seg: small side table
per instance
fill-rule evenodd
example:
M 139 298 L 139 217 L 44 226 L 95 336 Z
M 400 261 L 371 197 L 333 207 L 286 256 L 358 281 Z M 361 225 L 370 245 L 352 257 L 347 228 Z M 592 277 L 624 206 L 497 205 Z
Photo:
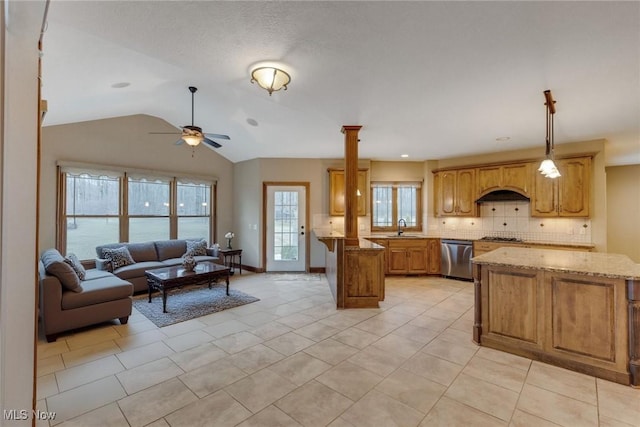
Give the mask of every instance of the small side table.
M 235 258 L 237 255 L 238 257 L 239 274 L 242 274 L 242 249 L 219 249 L 219 253 L 223 258 L 223 264 L 230 269 L 230 274 L 232 275 L 234 274 Z

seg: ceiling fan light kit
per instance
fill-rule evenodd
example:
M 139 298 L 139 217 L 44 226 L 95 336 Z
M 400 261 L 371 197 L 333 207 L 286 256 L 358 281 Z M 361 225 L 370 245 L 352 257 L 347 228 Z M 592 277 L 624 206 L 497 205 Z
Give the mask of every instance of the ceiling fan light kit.
M 282 89 L 287 90 L 287 85 L 290 83 L 291 79 L 290 75 L 286 72 L 278 68 L 272 67 L 258 67 L 251 72 L 251 83 L 258 83 L 258 85 L 268 91 L 270 96 L 271 96 L 274 91 L 278 91 Z
M 538 170 L 547 178 L 559 178 L 561 175 L 554 161 L 555 157 L 554 150 L 554 126 L 553 117 L 555 113 L 555 102 L 549 89 L 544 91 L 546 111 L 546 158 L 542 161 Z

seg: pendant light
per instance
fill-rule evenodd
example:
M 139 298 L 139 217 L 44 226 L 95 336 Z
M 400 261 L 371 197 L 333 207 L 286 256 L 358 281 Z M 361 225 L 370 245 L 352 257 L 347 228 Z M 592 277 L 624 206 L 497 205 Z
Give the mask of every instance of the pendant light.
M 559 178 L 561 175 L 554 161 L 555 160 L 554 147 L 554 122 L 553 122 L 555 111 L 555 102 L 549 89 L 544 91 L 546 111 L 546 158 L 542 161 L 538 170 L 547 178 Z

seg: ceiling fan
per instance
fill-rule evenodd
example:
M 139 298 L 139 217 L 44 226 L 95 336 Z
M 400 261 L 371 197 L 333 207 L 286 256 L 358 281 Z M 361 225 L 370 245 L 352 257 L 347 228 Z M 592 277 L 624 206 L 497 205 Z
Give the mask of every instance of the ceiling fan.
M 197 90 L 197 87 L 190 86 L 188 88 L 192 96 L 192 120 L 191 125 L 182 126 L 181 138 L 176 143 L 176 145 L 181 145 L 182 143 L 186 143 L 191 146 L 194 147 L 198 145 L 202 142 L 215 148 L 220 148 L 222 145 L 213 139 L 230 140 L 230 137 L 227 135 L 207 133 L 203 133 L 201 128 L 194 125 L 194 95 Z M 152 134 L 175 134 L 170 132 L 149 132 Z

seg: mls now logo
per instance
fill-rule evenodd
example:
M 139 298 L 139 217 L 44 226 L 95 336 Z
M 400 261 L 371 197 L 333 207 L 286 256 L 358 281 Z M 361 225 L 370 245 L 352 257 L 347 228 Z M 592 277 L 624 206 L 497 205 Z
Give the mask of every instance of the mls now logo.
M 3 416 L 4 420 L 26 420 L 30 418 L 30 414 L 37 420 L 53 420 L 56 416 L 56 412 L 49 412 L 37 410 L 33 411 L 25 410 L 11 409 L 9 410 L 3 410 Z

